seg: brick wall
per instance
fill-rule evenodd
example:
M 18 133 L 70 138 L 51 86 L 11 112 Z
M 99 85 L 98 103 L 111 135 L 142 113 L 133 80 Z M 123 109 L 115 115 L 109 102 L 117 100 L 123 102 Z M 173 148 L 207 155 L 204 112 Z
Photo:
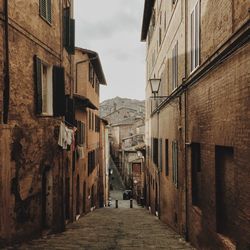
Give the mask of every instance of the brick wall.
M 250 142 L 249 131 L 250 125 L 249 118 L 249 90 L 248 85 L 249 79 L 249 75 L 246 70 L 250 65 L 250 61 L 248 55 L 250 47 L 249 44 L 236 53 L 222 65 L 215 70 L 211 72 L 188 92 L 188 141 L 201 143 L 202 199 L 200 212 L 189 204 L 190 214 L 190 222 L 189 220 L 191 240 L 201 247 L 205 248 L 211 245 L 211 237 L 216 247 L 221 247 L 221 241 L 216 232 L 216 199 L 215 152 L 216 145 L 233 147 L 234 173 L 228 183 L 234 194 L 233 196 L 234 202 L 226 209 L 230 209 L 233 220 L 233 233 L 232 240 L 237 243 L 245 247 L 247 241 L 249 245 L 249 212 L 249 183 L 246 181 L 248 177 L 250 156 L 249 153 Z M 191 191 L 190 180 L 189 178 L 189 188 Z M 191 201 L 191 195 L 188 200 Z M 191 169 L 190 165 L 187 169 Z

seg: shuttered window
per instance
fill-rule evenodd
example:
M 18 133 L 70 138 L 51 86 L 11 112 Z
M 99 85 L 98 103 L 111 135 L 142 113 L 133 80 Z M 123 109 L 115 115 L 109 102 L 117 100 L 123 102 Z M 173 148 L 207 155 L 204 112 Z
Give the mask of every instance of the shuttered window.
M 191 14 L 191 71 L 195 70 L 198 66 L 200 62 L 200 7 L 199 2 L 198 0 Z
M 35 73 L 35 98 L 36 114 L 40 115 L 57 116 L 61 116 L 65 115 L 65 97 L 64 74 L 64 69 L 60 67 L 48 65 L 44 63 L 36 56 L 34 57 Z
M 96 150 L 93 150 L 89 152 L 88 155 L 88 176 L 92 173 L 95 168 L 96 164 Z
M 78 125 L 76 124 L 75 123 L 75 115 L 74 100 L 68 95 L 67 95 L 65 100 L 66 104 L 65 121 L 76 126 Z
M 158 138 L 153 138 L 153 161 L 158 168 Z
M 84 123 L 81 121 L 77 121 L 77 144 L 83 146 L 85 145 L 85 132 L 86 128 L 85 127 L 85 123 Z
M 68 7 L 64 9 L 63 14 L 63 43 L 65 48 L 69 54 L 74 54 L 75 48 L 75 20 L 71 18 L 70 17 L 70 7 Z
M 65 91 L 64 72 L 64 68 L 56 66 L 54 66 L 53 69 L 53 112 L 54 116 L 64 116 L 65 114 L 66 106 L 65 95 Z
M 168 151 L 169 151 L 168 148 L 168 139 L 165 139 L 165 175 L 168 176 L 169 174 L 169 166 Z
M 172 51 L 172 90 L 175 90 L 178 86 L 178 43 L 177 41 Z
M 40 9 L 40 14 L 44 19 L 50 23 L 51 23 L 52 19 L 52 13 L 51 0 L 41 0 L 39 1 L 40 7 L 39 5 Z
M 177 141 L 173 141 L 172 144 L 172 176 L 173 182 L 177 188 L 178 186 L 178 143 Z

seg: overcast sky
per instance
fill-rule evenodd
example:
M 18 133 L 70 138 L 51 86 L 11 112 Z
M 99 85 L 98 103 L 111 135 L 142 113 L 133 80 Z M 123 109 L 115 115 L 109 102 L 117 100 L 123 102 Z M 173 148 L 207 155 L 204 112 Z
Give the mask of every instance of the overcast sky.
M 143 0 L 75 0 L 76 37 L 76 46 L 96 51 L 99 55 L 108 85 L 101 87 L 101 91 L 100 95 L 101 101 L 118 96 L 142 100 L 145 99 L 145 43 L 140 42 L 141 27 L 144 2 Z

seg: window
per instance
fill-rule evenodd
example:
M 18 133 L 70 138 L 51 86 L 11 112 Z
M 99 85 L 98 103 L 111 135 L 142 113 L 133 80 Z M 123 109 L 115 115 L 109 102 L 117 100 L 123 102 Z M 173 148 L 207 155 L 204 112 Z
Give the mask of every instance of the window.
M 52 86 L 52 67 L 41 63 L 41 73 L 42 71 L 41 77 L 42 95 L 42 114 L 45 115 L 53 115 L 53 102 L 52 95 L 53 91 Z
M 89 82 L 90 82 L 93 87 L 94 85 L 94 71 L 93 67 L 91 63 L 89 63 Z
M 195 70 L 198 66 L 200 62 L 200 11 L 199 0 L 196 4 L 194 9 L 191 14 L 191 71 Z
M 166 18 L 166 10 L 164 13 L 164 32 L 166 32 L 167 25 L 166 22 L 167 21 Z
M 89 130 L 93 129 L 91 128 L 92 124 L 92 115 L 90 109 L 88 113 L 89 117 Z
M 162 169 L 162 139 L 159 139 L 159 168 L 161 172 Z
M 64 72 L 64 68 L 56 66 L 49 65 L 43 62 L 36 56 L 34 57 L 35 71 L 35 94 L 36 112 L 38 115 L 57 116 L 64 116 L 66 108 L 65 101 L 65 95 Z
M 88 155 L 88 176 L 92 173 L 96 165 L 96 152 L 97 151 L 93 150 L 89 152 Z
M 161 44 L 162 40 L 162 36 L 161 27 L 159 27 L 159 47 Z
M 178 145 L 177 141 L 173 141 L 172 144 L 172 174 L 173 182 L 177 188 L 178 186 Z
M 65 48 L 68 52 L 70 54 L 74 54 L 75 46 L 75 20 L 71 18 L 70 17 L 70 7 L 68 7 L 63 10 L 63 43 Z
M 77 144 L 82 146 L 85 145 L 85 123 L 81 122 L 82 121 L 77 121 Z
M 94 130 L 95 126 L 95 122 L 94 113 L 92 113 L 92 125 L 91 129 Z
M 99 116 L 95 115 L 95 132 L 100 132 L 100 120 Z
M 52 12 L 51 5 L 51 0 L 40 0 L 39 4 L 40 10 L 40 16 L 41 16 L 47 21 L 50 23 L 51 23 L 51 15 L 52 17 L 51 12 Z
M 153 161 L 158 168 L 158 138 L 153 138 Z
M 178 86 L 178 43 L 177 41 L 172 51 L 172 90 L 175 90 Z
M 169 174 L 169 169 L 168 154 L 168 139 L 165 139 L 165 175 L 168 176 Z
M 192 175 L 192 204 L 196 206 L 200 207 L 201 197 L 201 161 L 200 148 L 200 144 L 198 143 L 192 143 L 191 150 L 191 157 Z

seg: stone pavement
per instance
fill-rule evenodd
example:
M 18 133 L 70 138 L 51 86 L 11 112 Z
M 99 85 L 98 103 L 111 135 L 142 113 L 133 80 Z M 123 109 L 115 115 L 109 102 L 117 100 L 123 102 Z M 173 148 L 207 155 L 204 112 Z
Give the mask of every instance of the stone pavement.
M 102 208 L 94 211 L 79 219 L 78 221 L 68 225 L 66 231 L 62 233 L 35 240 L 9 249 L 44 249 L 48 250 L 57 249 L 73 249 L 100 250 L 105 249 L 109 250 L 116 249 L 128 249 L 177 249 L 194 249 L 172 230 L 155 217 L 150 214 L 146 209 L 129 209 L 123 208 L 119 209 L 111 208 Z

